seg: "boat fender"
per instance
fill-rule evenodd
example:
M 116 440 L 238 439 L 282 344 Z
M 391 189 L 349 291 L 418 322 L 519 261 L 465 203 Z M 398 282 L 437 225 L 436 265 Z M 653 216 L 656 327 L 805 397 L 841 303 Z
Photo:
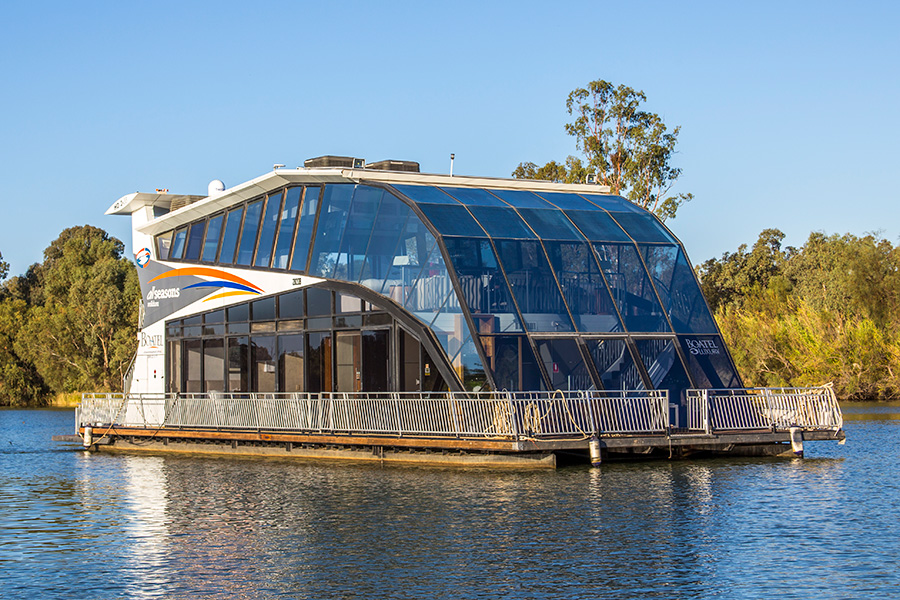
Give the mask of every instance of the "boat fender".
M 83 441 L 83 445 L 85 449 L 89 449 L 93 444 L 92 427 L 87 425 L 84 429 Z
M 792 450 L 795 456 L 802 459 L 804 454 L 803 443 L 803 432 L 801 428 L 796 426 L 791 426 L 789 430 Z
M 601 446 L 600 441 L 596 435 L 593 435 L 589 441 L 589 447 L 591 463 L 592 466 L 597 467 L 601 466 L 602 462 Z

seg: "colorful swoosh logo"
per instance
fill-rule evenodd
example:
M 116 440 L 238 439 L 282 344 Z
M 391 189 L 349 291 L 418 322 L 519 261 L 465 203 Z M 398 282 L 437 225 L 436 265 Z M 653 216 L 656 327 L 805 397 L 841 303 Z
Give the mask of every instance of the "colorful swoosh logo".
M 208 277 L 213 279 L 186 286 L 184 289 L 207 287 L 227 288 L 231 291 L 215 294 L 203 300 L 204 302 L 220 298 L 243 295 L 257 295 L 264 293 L 262 289 L 248 281 L 236 275 L 221 270 L 208 267 L 188 267 L 170 270 L 149 280 L 152 282 L 170 277 L 187 276 Z

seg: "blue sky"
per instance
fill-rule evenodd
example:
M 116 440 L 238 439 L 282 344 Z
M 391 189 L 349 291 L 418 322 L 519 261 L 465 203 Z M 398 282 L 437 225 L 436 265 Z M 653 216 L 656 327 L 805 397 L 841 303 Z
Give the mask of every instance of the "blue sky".
M 790 245 L 802 245 L 811 231 L 862 234 L 876 231 L 896 245 L 899 241 L 897 174 L 900 157 L 899 5 L 888 2 L 632 2 L 444 2 L 146 2 L 9 2 L 0 4 L 0 71 L 3 83 L 0 94 L 0 251 L 16 276 L 41 259 L 44 248 L 66 227 L 87 224 L 100 226 L 130 245 L 130 219 L 102 215 L 109 205 L 126 193 L 166 188 L 175 193 L 205 194 L 209 180 L 219 178 L 230 187 L 266 172 L 275 162 L 298 167 L 306 158 L 327 154 L 417 160 L 425 172 L 447 172 L 452 151 L 457 174 L 504 177 L 521 161 L 541 163 L 575 153 L 574 139 L 564 133 L 568 92 L 599 78 L 645 91 L 648 109 L 681 128 L 676 163 L 684 172 L 675 189 L 696 196 L 669 225 L 683 241 L 694 264 L 754 242 L 762 228 L 780 227 Z

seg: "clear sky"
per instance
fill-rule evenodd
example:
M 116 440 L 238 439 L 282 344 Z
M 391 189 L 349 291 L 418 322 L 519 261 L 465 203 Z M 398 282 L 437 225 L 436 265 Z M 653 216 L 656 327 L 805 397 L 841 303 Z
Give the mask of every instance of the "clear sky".
M 327 154 L 417 160 L 425 172 L 448 172 L 450 152 L 456 153 L 455 174 L 506 177 L 522 161 L 541 163 L 575 153 L 575 140 L 564 133 L 568 92 L 599 78 L 645 91 L 648 110 L 659 113 L 669 126 L 681 125 L 676 163 L 684 172 L 675 190 L 696 195 L 669 225 L 683 241 L 694 264 L 755 241 L 760 231 L 773 226 L 786 232 L 786 243 L 801 246 L 811 231 L 862 234 L 878 231 L 895 245 L 900 239 L 898 177 L 900 125 L 900 4 L 893 2 L 490 2 L 118 2 L 55 2 L 10 0 L 0 4 L 0 203 L 0 251 L 16 276 L 41 259 L 44 248 L 66 227 L 92 223 L 130 244 L 130 219 L 102 215 L 115 200 L 128 193 L 166 187 L 173 193 L 205 194 L 209 180 L 219 178 L 230 187 L 264 173 L 276 162 L 299 167 L 306 158 Z

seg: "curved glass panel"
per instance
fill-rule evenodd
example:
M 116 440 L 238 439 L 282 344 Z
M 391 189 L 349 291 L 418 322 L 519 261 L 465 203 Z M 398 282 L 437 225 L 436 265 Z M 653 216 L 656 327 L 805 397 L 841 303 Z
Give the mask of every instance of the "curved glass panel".
M 407 242 L 409 235 L 406 229 L 407 223 L 410 218 L 411 210 L 407 205 L 392 194 L 384 193 L 372 226 L 370 224 L 371 234 L 366 250 L 363 265 L 359 273 L 358 282 L 368 288 L 380 293 L 391 269 L 395 264 L 401 268 L 401 275 L 405 275 L 408 270 L 415 271 L 424 259 L 424 250 L 420 252 L 414 239 L 411 244 Z M 417 223 L 419 218 L 412 217 Z
M 218 264 L 232 264 L 234 260 L 240 228 L 244 210 L 242 206 L 227 213 L 223 238 L 218 260 Z
M 490 189 L 491 193 L 517 208 L 553 208 L 553 206 L 532 192 L 524 190 L 508 190 Z
M 472 206 L 468 208 L 474 216 L 491 237 L 530 239 L 536 239 L 535 234 L 526 224 L 515 210 L 504 205 L 504 207 L 494 206 Z
M 555 209 L 529 209 L 523 208 L 518 211 L 541 239 L 560 240 L 575 240 L 582 241 L 585 239 L 572 224 L 562 211 Z
M 609 195 L 589 194 L 581 193 L 579 195 L 593 204 L 607 211 L 619 213 L 623 212 L 630 213 L 644 213 L 644 210 L 626 199 L 619 196 Z
M 422 185 L 413 185 L 393 184 L 394 188 L 412 200 L 417 203 L 434 204 L 459 204 L 456 200 L 439 189 L 435 187 Z
M 537 194 L 560 209 L 569 210 L 597 210 L 597 208 L 580 196 L 576 194 L 570 193 L 550 192 L 538 191 Z
M 648 213 L 633 214 L 629 213 L 625 213 L 615 215 L 615 219 L 624 230 L 637 242 L 656 242 L 677 244 L 677 242 L 661 224 L 659 221 Z
M 383 282 L 383 287 L 374 289 L 391 298 L 400 304 L 409 303 L 410 294 L 416 289 L 421 278 L 433 275 L 437 286 L 430 291 L 449 289 L 449 279 L 434 237 L 414 214 L 410 214 L 393 253 L 387 264 L 387 275 Z M 428 299 L 418 298 L 429 307 L 420 310 L 438 310 L 440 305 L 435 297 L 428 292 Z M 440 292 L 439 296 L 442 302 L 444 292 Z M 427 293 L 420 290 L 420 294 Z M 381 282 L 372 281 L 376 284 Z
M 303 187 L 295 187 L 287 190 L 286 196 L 279 220 L 278 231 L 273 260 L 272 267 L 280 269 L 287 269 L 293 240 L 294 228 L 298 211 L 300 199 L 302 195 Z
M 484 206 L 507 207 L 507 204 L 491 194 L 486 190 L 477 188 L 453 188 L 443 187 L 438 188 L 449 194 L 463 204 L 473 206 Z
M 355 189 L 343 233 L 333 278 L 348 281 L 358 281 L 364 264 L 369 241 L 373 234 L 373 224 L 376 218 L 384 191 L 380 188 L 359 185 Z
M 698 284 L 688 264 L 683 251 L 678 246 L 646 244 L 642 246 L 645 262 L 666 312 L 672 321 L 672 325 L 677 333 L 716 333 L 715 324 L 704 300 Z
M 280 214 L 283 194 L 280 192 L 276 194 L 270 194 L 267 201 L 264 215 L 262 220 L 262 224 L 254 266 L 259 267 L 269 267 L 271 262 L 273 247 L 278 226 L 278 222 Z
M 546 250 L 571 314 L 575 320 L 577 329 L 583 332 L 614 332 L 623 330 L 612 299 L 588 244 L 575 242 L 545 242 Z
M 594 244 L 600 266 L 604 273 L 615 303 L 623 320 L 626 330 L 634 332 L 653 332 L 670 331 L 664 313 L 634 244 Z
M 569 316 L 549 263 L 539 242 L 535 241 L 505 240 L 495 240 L 501 262 L 505 270 L 510 287 L 525 321 L 525 328 L 531 331 L 573 331 L 574 327 Z
M 306 272 L 312 233 L 315 227 L 321 187 L 306 187 L 300 213 L 300 220 L 297 227 L 297 232 L 291 259 L 291 270 Z
M 522 331 L 522 326 L 517 313 L 508 287 L 491 244 L 486 240 L 459 238 L 445 238 L 444 242 L 459 283 L 459 292 L 466 304 L 474 320 L 478 321 L 479 325 L 478 333 L 488 334 L 512 331 Z
M 607 241 L 618 242 L 630 242 L 631 238 L 612 218 L 609 214 L 603 211 L 570 210 L 565 213 L 584 235 L 589 240 L 593 242 L 603 242 Z
M 309 270 L 309 274 L 327 278 L 333 277 L 339 256 L 340 243 L 349 212 L 355 186 L 347 184 L 329 184 L 325 187 L 315 235 L 315 240 Z
M 214 217 L 210 218 L 204 242 L 201 260 L 204 262 L 214 262 L 216 258 L 224 215 L 221 214 Z
M 249 266 L 251 263 L 256 242 L 262 208 L 262 200 L 250 203 L 247 207 L 236 261 L 237 265 Z
M 454 201 L 454 205 L 440 204 L 419 204 L 420 209 L 436 229 L 443 235 L 475 237 L 487 237 L 485 233 L 465 207 Z

